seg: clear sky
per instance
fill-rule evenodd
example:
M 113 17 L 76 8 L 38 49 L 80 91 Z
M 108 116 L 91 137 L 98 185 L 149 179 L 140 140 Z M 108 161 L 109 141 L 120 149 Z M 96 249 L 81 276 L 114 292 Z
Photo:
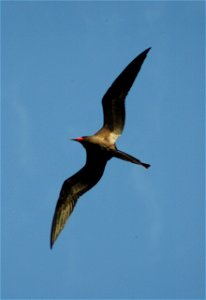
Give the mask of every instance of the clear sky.
M 157 299 L 199 299 L 204 297 L 204 90 L 204 1 L 104 2 L 93 1 L 89 2 L 31 2 L 5 1 L 1 3 L 2 23 L 2 298 L 35 299 L 51 298 L 58 299 L 64 298 Z M 69 221 L 51 251 L 49 247 L 50 226 L 62 182 L 82 167 L 85 160 L 85 152 L 81 145 L 71 142 L 69 138 L 92 134 L 98 130 L 102 124 L 101 98 L 115 78 L 131 60 L 148 47 L 152 47 L 136 80 L 127 98 L 127 113 L 125 131 L 117 143 L 118 148 L 152 165 L 149 170 L 115 159 L 108 163 L 102 181 L 80 199 Z

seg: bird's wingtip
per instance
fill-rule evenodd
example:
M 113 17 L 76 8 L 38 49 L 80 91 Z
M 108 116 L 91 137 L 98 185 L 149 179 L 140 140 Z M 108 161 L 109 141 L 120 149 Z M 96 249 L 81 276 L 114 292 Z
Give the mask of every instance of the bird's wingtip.
M 53 234 L 53 232 L 51 232 L 50 243 L 50 249 L 52 250 L 57 237 L 56 235 L 56 238 Z
M 146 54 L 150 51 L 152 47 L 147 48 L 144 52 L 146 53 L 144 54 Z

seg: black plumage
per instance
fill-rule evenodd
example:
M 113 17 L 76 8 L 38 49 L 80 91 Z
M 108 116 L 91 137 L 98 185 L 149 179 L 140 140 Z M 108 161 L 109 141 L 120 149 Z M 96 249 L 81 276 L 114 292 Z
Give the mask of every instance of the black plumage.
M 103 113 L 104 117 L 103 126 L 98 132 L 91 136 L 85 136 L 73 140 L 80 142 L 86 150 L 87 158 L 84 167 L 74 175 L 64 181 L 57 203 L 53 219 L 51 231 L 50 246 L 52 247 L 54 243 L 72 212 L 79 197 L 90 189 L 99 181 L 103 174 L 107 161 L 113 157 L 119 158 L 142 166 L 147 168 L 151 165 L 142 162 L 138 159 L 117 149 L 115 142 L 122 132 L 124 127 L 125 119 L 125 99 L 150 49 L 149 47 L 139 55 L 126 67 L 109 88 L 102 99 Z

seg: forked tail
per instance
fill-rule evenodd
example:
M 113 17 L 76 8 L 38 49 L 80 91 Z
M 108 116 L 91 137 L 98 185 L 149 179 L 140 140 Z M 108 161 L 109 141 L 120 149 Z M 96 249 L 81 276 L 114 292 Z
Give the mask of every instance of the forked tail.
M 150 164 L 144 163 L 142 162 L 138 159 L 126 153 L 119 150 L 115 150 L 114 153 L 114 157 L 116 157 L 123 160 L 128 161 L 135 164 L 141 165 L 147 169 L 150 167 Z

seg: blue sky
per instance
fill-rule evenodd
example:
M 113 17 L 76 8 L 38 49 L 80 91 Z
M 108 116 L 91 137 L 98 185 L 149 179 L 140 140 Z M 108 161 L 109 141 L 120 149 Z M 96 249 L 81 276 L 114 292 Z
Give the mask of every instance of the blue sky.
M 204 295 L 204 89 L 204 1 L 126 2 L 31 2 L 5 1 L 1 3 L 2 25 L 2 208 L 2 298 L 35 299 L 51 298 L 58 299 L 64 298 L 157 299 L 202 299 Z M 80 199 L 68 223 L 51 251 L 49 247 L 50 226 L 59 192 L 63 181 L 81 168 L 85 160 L 85 150 L 76 143 L 70 142 L 69 138 L 92 134 L 98 130 L 102 124 L 101 98 L 114 79 L 134 57 L 148 47 L 152 48 L 127 98 L 127 113 L 125 130 L 117 144 L 119 148 L 151 164 L 150 170 L 115 159 L 109 161 L 102 180 L 95 187 Z

